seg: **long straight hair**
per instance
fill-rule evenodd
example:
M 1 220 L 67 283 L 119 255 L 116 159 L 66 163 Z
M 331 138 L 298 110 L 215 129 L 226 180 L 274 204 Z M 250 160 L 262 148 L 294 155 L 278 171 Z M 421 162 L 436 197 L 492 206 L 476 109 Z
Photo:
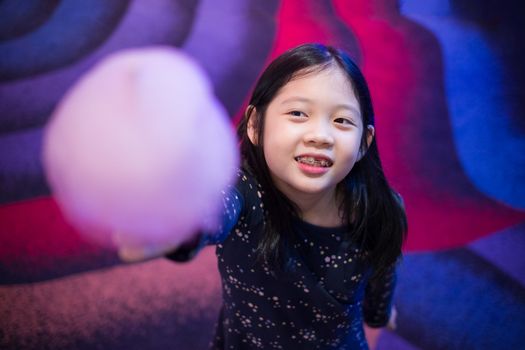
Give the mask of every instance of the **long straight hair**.
M 264 153 L 264 137 L 265 117 L 268 106 L 282 87 L 292 80 L 302 76 L 336 66 L 346 73 L 359 103 L 364 130 L 360 146 L 363 156 L 346 176 L 337 186 L 337 193 L 343 194 L 341 209 L 345 223 L 351 228 L 351 239 L 364 250 L 374 270 L 376 276 L 380 276 L 400 257 L 402 245 L 407 233 L 407 221 L 403 204 L 400 197 L 389 185 L 385 177 L 381 163 L 375 137 L 368 147 L 366 140 L 367 125 L 374 125 L 374 113 L 370 94 L 365 78 L 358 67 L 345 52 L 332 47 L 319 44 L 305 44 L 287 51 L 273 61 L 261 75 L 252 94 L 247 111 L 238 126 L 237 131 L 241 144 L 241 151 L 244 167 L 256 177 L 264 191 L 263 199 L 268 221 L 266 229 L 258 247 L 259 254 L 266 260 L 271 258 L 278 262 L 285 263 L 291 248 L 291 238 L 294 233 L 292 218 L 300 214 L 297 206 L 284 195 L 273 183 Z M 248 123 L 252 123 L 256 133 L 257 143 L 253 145 L 248 136 Z

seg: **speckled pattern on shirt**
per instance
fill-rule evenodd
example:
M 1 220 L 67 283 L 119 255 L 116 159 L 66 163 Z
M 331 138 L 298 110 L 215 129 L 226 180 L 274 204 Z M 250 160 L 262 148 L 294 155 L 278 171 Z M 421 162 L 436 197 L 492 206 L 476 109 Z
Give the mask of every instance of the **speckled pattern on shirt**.
M 257 261 L 256 247 L 264 231 L 266 222 L 263 201 L 264 192 L 251 175 L 244 171 L 239 171 L 237 185 L 225 193 L 224 204 L 224 223 L 221 233 L 205 237 L 200 244 L 215 243 L 223 292 L 223 303 L 217 325 L 216 333 L 211 345 L 211 349 L 368 349 L 363 330 L 363 320 L 372 327 L 384 326 L 388 321 L 395 282 L 395 268 L 381 280 L 370 283 L 371 270 L 365 262 L 366 253 L 356 248 L 348 238 L 352 230 L 346 227 L 326 228 L 309 224 L 299 219 L 293 220 L 297 233 L 293 243 L 294 251 L 287 271 L 276 270 L 270 264 Z

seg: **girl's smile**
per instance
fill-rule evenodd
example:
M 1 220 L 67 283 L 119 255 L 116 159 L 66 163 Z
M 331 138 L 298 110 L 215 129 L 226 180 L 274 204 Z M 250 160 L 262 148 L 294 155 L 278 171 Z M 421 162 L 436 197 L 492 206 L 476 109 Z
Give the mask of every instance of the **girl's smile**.
M 310 175 L 321 175 L 327 172 L 334 162 L 328 157 L 324 155 L 320 154 L 304 154 L 299 156 L 295 157 L 299 167 L 305 174 Z

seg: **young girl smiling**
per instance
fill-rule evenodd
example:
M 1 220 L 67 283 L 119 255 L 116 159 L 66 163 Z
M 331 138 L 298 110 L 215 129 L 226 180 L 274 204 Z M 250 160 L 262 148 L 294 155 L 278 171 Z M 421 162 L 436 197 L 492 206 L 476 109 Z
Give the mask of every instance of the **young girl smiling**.
M 375 139 L 374 116 L 369 90 L 360 70 L 345 53 L 334 48 L 318 44 L 306 44 L 285 52 L 268 66 L 257 83 L 244 117 L 238 127 L 243 164 L 239 171 L 237 184 L 225 191 L 223 223 L 219 232 L 199 234 L 196 239 L 167 254 L 168 258 L 179 261 L 191 258 L 199 248 L 207 244 L 216 244 L 223 291 L 223 303 L 213 344 L 214 349 L 368 349 L 363 326 L 384 327 L 390 319 L 395 281 L 395 271 L 407 229 L 405 212 L 399 195 L 390 188 L 384 176 Z M 122 250 L 122 257 L 146 258 L 154 253 L 130 254 Z

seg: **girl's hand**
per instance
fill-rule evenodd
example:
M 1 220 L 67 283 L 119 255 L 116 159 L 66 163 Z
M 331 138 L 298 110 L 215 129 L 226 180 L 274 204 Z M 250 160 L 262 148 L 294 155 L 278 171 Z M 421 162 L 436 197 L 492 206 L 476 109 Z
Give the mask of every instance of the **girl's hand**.
M 365 324 L 364 326 L 365 336 L 367 340 L 370 349 L 372 350 L 376 348 L 379 338 L 383 328 L 374 328 L 370 327 Z M 389 320 L 385 328 L 393 332 L 397 326 L 396 322 L 397 320 L 397 309 L 393 305 Z
M 153 245 L 149 245 L 145 246 L 130 242 L 126 242 L 125 238 L 123 238 L 127 236 L 117 231 L 113 236 L 113 240 L 118 250 L 118 255 L 120 259 L 124 262 L 128 263 L 139 262 L 163 256 L 169 252 L 175 250 L 178 246 L 177 244 Z
M 118 256 L 122 261 L 127 263 L 138 262 L 147 260 L 163 256 L 168 252 L 175 249 L 175 247 L 168 248 L 150 247 L 137 247 L 125 246 L 118 249 Z
M 374 350 L 376 348 L 378 341 L 380 335 L 382 331 L 382 328 L 374 328 L 370 327 L 365 324 L 364 326 L 365 336 L 366 339 L 370 350 Z
M 397 310 L 395 306 L 393 306 L 391 312 L 388 324 L 386 325 L 387 329 L 392 331 L 396 330 L 397 326 Z

